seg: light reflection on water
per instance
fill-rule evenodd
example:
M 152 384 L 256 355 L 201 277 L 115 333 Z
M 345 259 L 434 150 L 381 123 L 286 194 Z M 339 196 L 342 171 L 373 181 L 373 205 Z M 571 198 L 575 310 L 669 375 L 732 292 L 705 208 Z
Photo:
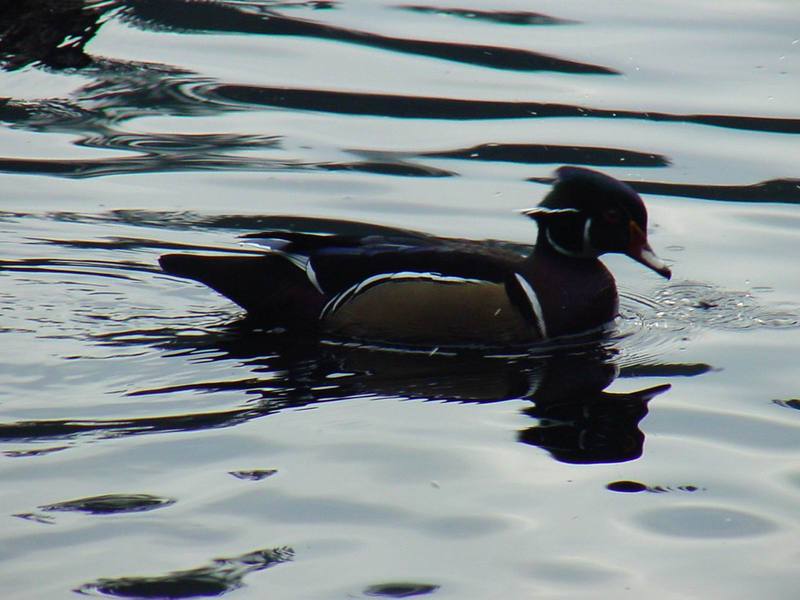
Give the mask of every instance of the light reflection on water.
M 205 2 L 138 0 L 35 2 L 0 11 L 1 118 L 0 318 L 1 470 L 6 487 L 2 582 L 14 598 L 62 597 L 71 591 L 121 597 L 189 597 L 232 592 L 285 597 L 599 597 L 627 589 L 648 595 L 793 598 L 796 580 L 790 554 L 797 530 L 797 360 L 800 281 L 791 271 L 800 188 L 793 150 L 800 129 L 791 77 L 798 58 L 785 3 L 685 6 L 685 16 L 650 2 L 595 8 L 580 3 L 496 6 L 343 2 Z M 265 227 L 270 215 L 326 216 L 384 223 L 457 236 L 531 242 L 531 225 L 511 211 L 537 202 L 554 164 L 593 165 L 632 183 L 652 209 L 652 244 L 673 263 L 677 280 L 664 286 L 636 266 L 610 261 L 623 291 L 617 331 L 599 340 L 509 356 L 409 354 L 297 339 L 252 329 L 229 304 L 206 289 L 161 274 L 154 259 L 167 250 L 244 252 L 235 236 Z

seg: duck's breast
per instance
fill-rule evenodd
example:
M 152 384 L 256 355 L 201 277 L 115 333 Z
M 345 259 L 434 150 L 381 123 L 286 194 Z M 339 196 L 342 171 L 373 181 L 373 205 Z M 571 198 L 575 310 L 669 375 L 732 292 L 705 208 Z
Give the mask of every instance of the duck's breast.
M 614 278 L 602 262 L 596 259 L 590 260 L 581 260 L 555 255 L 541 255 L 534 261 L 527 275 L 529 280 L 533 282 L 536 295 L 541 306 L 549 337 L 556 337 L 577 334 L 599 328 L 612 321 L 618 314 L 618 295 Z

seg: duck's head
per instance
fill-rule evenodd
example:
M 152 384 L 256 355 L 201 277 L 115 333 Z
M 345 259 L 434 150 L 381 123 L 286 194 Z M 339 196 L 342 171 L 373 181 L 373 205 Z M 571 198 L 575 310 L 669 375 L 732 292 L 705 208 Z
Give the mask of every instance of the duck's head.
M 623 253 L 668 279 L 672 272 L 654 253 L 647 240 L 647 213 L 642 199 L 630 186 L 603 173 L 580 167 L 561 167 L 556 171 L 552 189 L 537 207 L 523 211 L 528 216 L 536 220 L 540 230 L 537 246 L 542 244 L 562 254 L 577 258 L 595 258 L 605 253 Z

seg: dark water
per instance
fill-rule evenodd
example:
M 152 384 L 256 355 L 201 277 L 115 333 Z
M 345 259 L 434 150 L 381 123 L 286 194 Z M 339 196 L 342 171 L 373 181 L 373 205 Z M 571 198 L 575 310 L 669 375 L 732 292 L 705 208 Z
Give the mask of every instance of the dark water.
M 261 598 L 611 598 L 624 593 L 657 598 L 795 598 L 797 587 L 800 420 L 800 269 L 799 7 L 791 0 L 719 2 L 315 2 L 132 0 L 97 2 L 29 0 L 0 6 L 0 231 L 0 322 L 2 590 L 12 598 L 65 598 L 77 593 L 126 598 L 244 597 Z M 617 331 L 597 344 L 507 356 L 402 354 L 312 342 L 250 329 L 235 307 L 205 288 L 160 274 L 155 258 L 174 249 L 245 251 L 235 240 L 276 214 L 356 219 L 462 237 L 532 242 L 531 224 L 512 210 L 535 204 L 547 190 L 542 178 L 563 163 L 593 166 L 634 184 L 651 208 L 651 243 L 672 265 L 675 277 L 668 285 L 627 259 L 608 259 L 624 294 Z

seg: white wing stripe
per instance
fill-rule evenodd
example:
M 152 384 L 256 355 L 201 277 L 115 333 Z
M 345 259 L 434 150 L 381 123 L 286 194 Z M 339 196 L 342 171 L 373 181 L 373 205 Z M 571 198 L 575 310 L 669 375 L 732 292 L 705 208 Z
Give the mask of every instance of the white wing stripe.
M 443 283 L 469 283 L 478 284 L 485 283 L 485 280 L 445 275 L 433 272 L 420 272 L 402 271 L 404 272 L 384 273 L 373 275 L 350 287 L 333 297 L 325 306 L 320 314 L 320 320 L 337 310 L 347 301 L 355 297 L 369 287 L 384 282 L 395 280 L 414 280 L 433 281 Z
M 305 271 L 308 279 L 321 294 L 325 294 L 324 293 L 319 283 L 315 272 L 312 265 L 311 260 L 307 260 L 305 267 Z

